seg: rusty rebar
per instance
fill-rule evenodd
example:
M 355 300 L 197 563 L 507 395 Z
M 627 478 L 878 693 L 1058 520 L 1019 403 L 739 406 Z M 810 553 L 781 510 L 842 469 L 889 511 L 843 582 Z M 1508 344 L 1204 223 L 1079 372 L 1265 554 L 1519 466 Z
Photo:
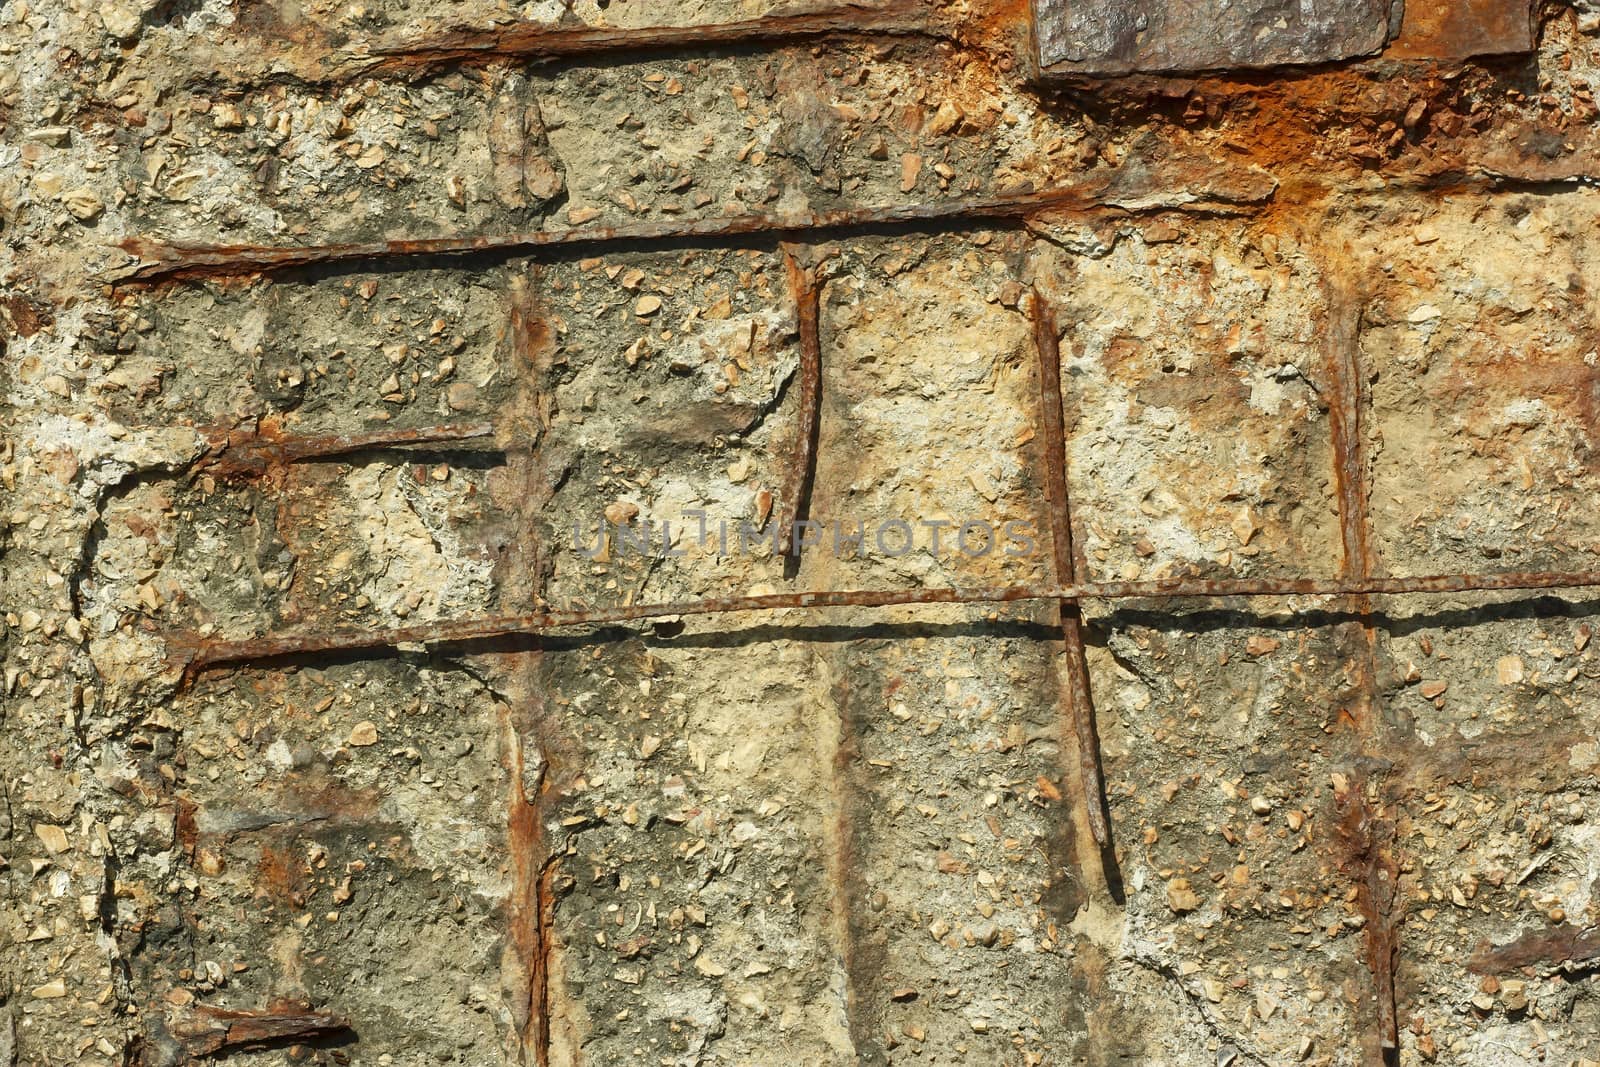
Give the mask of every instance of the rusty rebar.
M 373 62 L 351 62 L 336 78 L 420 73 L 450 65 L 480 63 L 509 59 L 540 61 L 595 58 L 608 55 L 724 47 L 784 46 L 826 37 L 864 36 L 887 37 L 931 34 L 926 5 L 916 0 L 884 0 L 870 4 L 851 3 L 820 9 L 714 24 L 628 28 L 598 26 L 558 27 L 531 21 L 483 29 L 461 29 L 398 45 L 372 49 Z
M 1348 577 L 1374 574 L 1376 562 L 1371 541 L 1366 480 L 1366 452 L 1364 438 L 1364 390 L 1359 355 L 1360 300 L 1341 278 L 1331 278 L 1327 284 L 1328 319 L 1326 339 L 1329 382 L 1329 430 L 1333 450 L 1344 572 Z
M 1075 583 L 1084 577 L 1074 550 L 1062 395 L 1059 338 L 1055 311 L 1044 295 L 1035 287 L 1031 303 L 1034 341 L 1038 357 L 1041 421 L 1046 498 L 1055 580 L 1062 584 Z M 1082 631 L 1083 625 L 1080 604 L 1074 600 L 1063 600 L 1058 603 L 1059 623 L 1062 635 L 1067 713 L 1075 739 L 1084 809 L 1095 843 L 1103 848 L 1109 840 L 1092 690 Z
M 1509 974 L 1528 968 L 1554 969 L 1587 968 L 1600 958 L 1600 931 L 1565 923 L 1550 927 L 1532 929 L 1504 944 L 1493 945 L 1486 942 L 1477 949 L 1468 964 L 1468 972 L 1476 974 Z
M 501 686 L 507 699 L 502 706 L 502 761 L 507 773 L 506 840 L 512 887 L 504 908 L 509 948 L 516 965 L 510 971 L 512 1009 L 522 1062 L 534 1067 L 549 1067 L 552 1011 L 550 974 L 555 951 L 553 858 L 546 835 L 547 818 L 555 803 L 556 762 L 546 717 L 538 642 L 508 657 Z M 501 361 L 502 372 L 518 385 L 501 416 L 511 423 L 534 424 L 509 447 L 506 466 L 489 485 L 490 497 L 514 518 L 517 535 L 510 539 L 496 569 L 496 584 L 503 594 L 502 605 L 513 610 L 536 605 L 546 579 L 545 552 L 537 519 L 553 496 L 539 449 L 545 438 L 538 425 L 554 342 L 542 296 L 540 270 L 536 267 L 511 277 L 509 327 Z
M 1360 356 L 1361 297 L 1338 267 L 1330 271 L 1325 286 L 1328 320 L 1326 336 L 1329 389 L 1329 424 L 1342 549 L 1341 576 L 1357 582 L 1368 580 L 1378 570 L 1370 520 L 1365 421 L 1366 387 Z M 1398 1012 L 1394 976 L 1397 945 L 1390 913 L 1393 897 L 1389 839 L 1393 827 L 1377 822 L 1366 813 L 1364 799 L 1360 797 L 1362 879 L 1357 884 L 1358 897 L 1369 913 L 1366 934 L 1367 962 L 1374 979 L 1380 1056 L 1391 1056 L 1398 1047 Z M 1360 619 L 1354 626 L 1357 643 L 1355 690 L 1360 706 L 1355 721 L 1363 751 L 1371 745 L 1377 725 L 1377 632 L 1371 621 L 1372 606 L 1369 594 L 1359 592 L 1347 598 L 1348 609 Z M 1380 874 L 1390 878 L 1388 894 L 1381 893 Z
M 274 466 L 329 458 L 366 450 L 456 444 L 494 437 L 496 427 L 491 423 L 443 424 L 405 429 L 381 429 L 358 433 L 327 435 L 294 435 L 260 430 L 250 431 L 204 426 L 197 431 L 209 443 L 208 452 L 199 465 L 226 475 L 258 474 Z
M 747 611 L 841 607 L 872 607 L 942 603 L 993 603 L 1043 598 L 1036 587 L 1008 587 L 965 591 L 951 588 L 878 591 L 823 591 L 729 597 L 588 609 L 556 609 L 534 613 L 461 620 L 440 620 L 385 629 L 342 628 L 328 631 L 273 635 L 233 641 L 197 640 L 176 635 L 171 639 L 183 664 L 191 673 L 216 664 L 245 662 L 305 654 L 482 640 L 544 632 L 577 626 L 598 625 L 684 615 L 703 615 Z
M 1380 1027 L 1378 1059 L 1386 1064 L 1398 1048 L 1394 970 L 1398 948 L 1391 916 L 1397 887 L 1398 869 L 1389 847 L 1395 828 L 1372 811 L 1366 799 L 1364 778 L 1358 776 L 1334 795 L 1340 818 L 1338 832 L 1344 841 L 1355 880 L 1355 903 L 1365 920 L 1363 932 L 1368 965 L 1373 975 Z
M 290 1041 L 306 1041 L 353 1033 L 349 1021 L 339 1016 L 286 1004 L 263 1010 L 236 1010 L 201 1004 L 196 1004 L 180 1012 L 167 1023 L 169 1032 L 191 1057 L 209 1057 L 237 1051 L 259 1050 Z
M 1167 579 L 994 587 L 885 590 L 813 591 L 638 604 L 586 609 L 555 609 L 534 613 L 426 622 L 391 628 L 345 628 L 220 641 L 191 634 L 168 634 L 174 664 L 191 674 L 216 665 L 260 661 L 288 656 L 486 640 L 572 628 L 670 617 L 778 610 L 810 610 L 845 607 L 868 608 L 936 604 L 994 604 L 1048 600 L 1204 599 L 1234 597 L 1345 596 L 1358 593 L 1390 595 L 1589 588 L 1600 587 L 1600 571 L 1578 572 L 1522 572 L 1493 575 L 1446 575 L 1404 578 L 1372 578 L 1357 583 L 1343 579 Z
M 813 270 L 801 266 L 791 249 L 785 248 L 785 265 L 789 289 L 796 308 L 799 338 L 797 422 L 793 452 L 781 487 L 779 543 L 797 567 L 800 550 L 794 535 L 796 523 L 807 517 L 815 474 L 820 416 L 821 362 L 820 317 L 820 287 Z
M 170 244 L 136 236 L 122 241 L 120 248 L 144 262 L 115 274 L 115 283 L 147 283 L 193 278 L 253 275 L 315 265 L 410 257 L 451 256 L 491 253 L 505 256 L 551 252 L 577 254 L 651 243 L 715 243 L 743 237 L 778 240 L 791 236 L 819 236 L 844 231 L 892 231 L 936 224 L 952 229 L 1003 222 L 1016 224 L 1038 213 L 1107 210 L 1120 213 L 1137 213 L 1139 206 L 1122 207 L 1110 175 L 1094 177 L 1072 186 L 949 201 L 786 214 L 756 213 L 681 221 L 648 221 L 619 226 L 594 225 L 503 234 L 302 246 L 283 246 Z M 1191 211 L 1213 209 L 1248 210 L 1249 205 L 1201 199 L 1172 208 Z M 1140 197 L 1129 191 L 1129 205 L 1137 205 Z

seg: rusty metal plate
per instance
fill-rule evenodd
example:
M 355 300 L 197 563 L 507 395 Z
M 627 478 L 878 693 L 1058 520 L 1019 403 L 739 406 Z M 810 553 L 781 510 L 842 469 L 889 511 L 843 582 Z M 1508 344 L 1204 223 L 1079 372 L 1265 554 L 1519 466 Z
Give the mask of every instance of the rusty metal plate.
M 1520 54 L 1533 51 L 1537 44 L 1536 21 L 1531 0 L 1409 0 L 1405 5 L 1402 32 L 1385 55 L 1401 59 L 1461 59 L 1475 56 Z
M 1048 73 L 1116 74 L 1168 73 L 1326 63 L 1377 53 L 1391 37 L 1391 12 L 1399 6 L 1387 0 L 1031 0 L 1041 69 Z

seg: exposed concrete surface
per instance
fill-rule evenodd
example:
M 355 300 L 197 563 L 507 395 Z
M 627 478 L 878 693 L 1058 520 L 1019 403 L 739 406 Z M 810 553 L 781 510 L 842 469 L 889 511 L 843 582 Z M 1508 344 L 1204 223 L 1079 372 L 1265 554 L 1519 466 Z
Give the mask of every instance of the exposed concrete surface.
M 490 3 L 10 2 L 0 13 L 0 1059 L 5 1064 L 1051 1064 L 1597 1064 L 1600 723 L 1594 591 L 1082 600 L 1095 731 L 1079 730 L 1058 591 L 1023 601 L 745 611 L 338 651 L 183 668 L 211 642 L 427 626 L 513 614 L 814 590 L 1041 588 L 1078 581 L 1436 575 L 1598 570 L 1600 10 L 1583 3 L 1343 4 L 1130 5 L 888 0 L 815 10 L 741 0 Z M 1051 461 L 1070 482 L 1074 578 L 1052 563 Z M 1042 315 L 1061 360 L 1062 440 L 1041 416 Z M 797 559 L 776 550 L 791 499 L 814 524 Z M 1069 55 L 1063 12 L 1121 28 Z

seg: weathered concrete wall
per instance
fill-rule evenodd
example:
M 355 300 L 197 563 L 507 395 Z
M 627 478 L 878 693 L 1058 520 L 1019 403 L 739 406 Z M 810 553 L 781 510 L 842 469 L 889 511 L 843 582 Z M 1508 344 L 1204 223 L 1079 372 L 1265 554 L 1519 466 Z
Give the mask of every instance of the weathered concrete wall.
M 1600 10 L 1575 2 L 1128 4 L 893 0 L 801 11 L 751 0 L 377 4 L 13 0 L 0 10 L 0 939 L 0 1064 L 244 1062 L 535 1064 L 1595 1064 L 1600 696 L 1591 639 L 1598 573 Z M 796 516 L 847 527 L 792 556 L 774 550 Z M 886 590 L 894 604 L 803 603 L 789 593 Z M 1455 592 L 1373 592 L 1372 581 L 1434 575 Z M 628 538 L 670 520 L 674 551 L 642 553 Z M 1476 575 L 1527 574 L 1528 591 L 1470 591 Z M 989 524 L 988 552 L 958 535 L 970 519 Z

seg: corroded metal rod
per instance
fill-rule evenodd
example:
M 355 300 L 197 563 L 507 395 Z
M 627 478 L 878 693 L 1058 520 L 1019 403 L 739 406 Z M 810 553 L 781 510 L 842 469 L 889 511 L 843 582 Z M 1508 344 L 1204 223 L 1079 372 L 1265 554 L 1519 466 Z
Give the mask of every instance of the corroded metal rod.
M 1064 584 L 1082 578 L 1074 553 L 1061 382 L 1059 339 L 1055 310 L 1036 288 L 1032 295 L 1033 334 L 1039 362 L 1041 421 L 1046 496 L 1055 580 Z M 1082 631 L 1083 625 L 1080 604 L 1065 599 L 1059 603 L 1059 618 L 1063 641 L 1067 713 L 1075 737 L 1083 801 L 1092 836 L 1098 846 L 1105 847 L 1109 838 L 1091 684 Z
M 1355 880 L 1354 902 L 1365 920 L 1363 933 L 1367 963 L 1373 975 L 1378 1013 L 1378 1055 L 1386 1064 L 1399 1046 L 1394 975 L 1398 946 L 1392 916 L 1398 871 L 1389 846 L 1395 827 L 1371 809 L 1364 795 L 1365 781 L 1359 775 L 1341 791 L 1336 789 L 1335 802 L 1340 815 L 1337 831 L 1347 852 L 1346 870 Z
M 117 274 L 114 280 L 120 283 L 250 275 L 315 265 L 403 257 L 464 255 L 482 253 L 509 255 L 561 252 L 570 254 L 659 242 L 717 242 L 745 236 L 777 241 L 792 235 L 818 235 L 851 230 L 890 230 L 933 224 L 953 229 L 1001 222 L 1016 223 L 1043 211 L 1137 211 L 1119 206 L 1107 176 L 1060 188 L 927 203 L 784 214 L 756 213 L 682 221 L 647 221 L 618 226 L 597 225 L 490 235 L 301 246 L 214 245 L 170 244 L 135 236 L 119 246 L 143 262 Z M 1236 211 L 1249 210 L 1249 205 L 1219 202 L 1210 206 Z M 1182 210 L 1207 210 L 1206 201 L 1184 204 Z
M 1376 572 L 1376 562 L 1372 543 L 1366 483 L 1366 454 L 1363 423 L 1364 384 L 1361 373 L 1359 349 L 1360 300 L 1340 279 L 1332 279 L 1328 286 L 1328 370 L 1330 382 L 1329 427 L 1335 462 L 1335 482 L 1338 501 L 1344 573 L 1349 576 L 1363 576 Z
M 972 604 L 1095 599 L 1119 600 L 1130 599 L 1308 596 L 1346 596 L 1359 593 L 1390 595 L 1589 588 L 1600 587 L 1600 571 L 1579 572 L 1525 572 L 1494 575 L 1449 575 L 1403 578 L 1372 578 L 1357 582 L 1341 579 L 1170 579 L 973 588 L 928 588 L 897 590 L 818 591 L 714 598 L 587 609 L 570 609 L 459 620 L 441 620 L 390 628 L 345 628 L 223 641 L 176 633 L 167 638 L 175 664 L 191 673 L 216 665 L 251 662 L 293 655 L 367 650 L 415 644 L 463 642 L 655 618 L 776 610 L 852 607 L 867 608 L 945 603 Z
M 1600 957 L 1600 931 L 1565 923 L 1544 929 L 1533 929 L 1504 944 L 1494 945 L 1485 943 L 1479 947 L 1468 964 L 1468 972 L 1475 974 L 1508 974 L 1530 967 L 1556 969 L 1587 967 Z
M 813 272 L 801 266 L 791 252 L 785 249 L 785 263 L 789 287 L 796 307 L 800 347 L 798 376 L 797 423 L 794 451 L 784 477 L 780 507 L 780 544 L 791 558 L 798 560 L 800 549 L 794 538 L 795 524 L 803 519 L 810 501 L 817 459 L 816 451 L 820 421 L 821 355 L 820 326 L 820 287 Z
M 555 884 L 559 860 L 546 837 L 547 818 L 558 802 L 561 763 L 546 713 L 541 658 L 536 642 L 523 653 L 508 657 L 500 684 L 507 699 L 499 704 L 502 733 L 501 759 L 507 775 L 506 836 L 511 888 L 504 908 L 510 958 L 516 962 L 504 972 L 520 1054 L 518 1062 L 533 1067 L 549 1067 L 552 1029 L 551 970 L 556 957 Z M 542 538 L 537 519 L 553 495 L 540 449 L 545 436 L 537 429 L 554 342 L 539 267 L 511 278 L 509 344 L 502 352 L 501 369 L 520 385 L 510 404 L 510 421 L 534 424 L 509 447 L 504 477 L 488 483 L 494 501 L 513 516 L 520 535 L 510 539 L 498 569 L 498 584 L 510 609 L 535 605 L 546 578 Z
M 384 429 L 349 434 L 306 436 L 206 427 L 199 431 L 209 444 L 208 455 L 200 464 L 224 474 L 255 474 L 273 466 L 334 457 L 364 450 L 462 443 L 494 437 L 495 427 L 491 422 L 470 424 L 446 424 L 405 429 Z
M 168 1030 L 190 1056 L 201 1057 L 216 1056 L 232 1052 L 264 1049 L 279 1043 L 294 1040 L 303 1041 L 352 1034 L 350 1023 L 340 1016 L 287 1005 L 261 1010 L 236 1010 L 207 1005 L 195 1005 L 168 1022 Z
M 1329 421 L 1342 548 L 1341 574 L 1348 580 L 1363 582 L 1378 570 L 1370 517 L 1364 420 L 1366 393 L 1360 350 L 1361 298 L 1339 270 L 1330 271 L 1326 289 L 1329 321 L 1327 331 L 1328 375 L 1330 384 Z M 1374 978 L 1379 1052 L 1386 1057 L 1399 1047 L 1397 1002 L 1394 973 L 1398 944 L 1391 915 L 1393 875 L 1389 845 L 1393 827 L 1366 814 L 1363 799 L 1357 794 L 1361 875 L 1356 886 L 1359 900 L 1369 916 L 1365 932 L 1367 963 Z M 1367 593 L 1351 595 L 1347 605 L 1362 621 L 1351 626 L 1358 645 L 1354 685 L 1360 705 L 1355 720 L 1363 749 L 1372 743 L 1378 725 L 1376 629 L 1370 624 L 1371 600 Z
M 784 46 L 823 37 L 854 36 L 904 36 L 929 34 L 928 8 L 917 0 L 889 0 L 869 5 L 850 3 L 821 9 L 715 24 L 626 28 L 597 26 L 557 27 L 529 21 L 485 29 L 461 29 L 398 45 L 373 49 L 374 62 L 356 62 L 340 72 L 340 79 L 423 72 L 447 65 L 513 59 L 540 61 L 595 58 L 609 55 L 723 47 Z

